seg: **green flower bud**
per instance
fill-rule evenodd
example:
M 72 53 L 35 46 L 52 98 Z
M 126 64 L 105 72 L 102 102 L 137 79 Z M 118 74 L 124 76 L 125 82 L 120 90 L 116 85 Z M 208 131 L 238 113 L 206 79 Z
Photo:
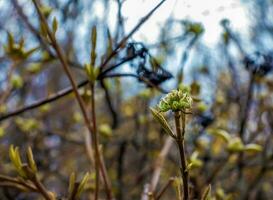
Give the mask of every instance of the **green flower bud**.
M 180 89 L 172 91 L 163 98 L 161 100 L 158 105 L 159 111 L 162 112 L 166 112 L 169 110 L 176 111 L 190 109 L 192 106 L 192 98 L 190 95 L 190 91 L 189 87 L 184 86 L 180 86 Z

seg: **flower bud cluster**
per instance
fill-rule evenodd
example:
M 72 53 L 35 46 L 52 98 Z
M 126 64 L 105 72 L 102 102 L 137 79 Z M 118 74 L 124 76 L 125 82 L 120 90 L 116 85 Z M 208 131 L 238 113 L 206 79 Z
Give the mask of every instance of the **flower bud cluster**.
M 160 101 L 158 105 L 159 111 L 162 112 L 166 112 L 170 110 L 174 111 L 185 111 L 186 109 L 190 109 L 192 106 L 192 98 L 190 94 L 190 90 L 189 87 L 184 86 L 180 88 L 182 89 L 174 90 L 173 90 L 169 93 L 163 98 Z

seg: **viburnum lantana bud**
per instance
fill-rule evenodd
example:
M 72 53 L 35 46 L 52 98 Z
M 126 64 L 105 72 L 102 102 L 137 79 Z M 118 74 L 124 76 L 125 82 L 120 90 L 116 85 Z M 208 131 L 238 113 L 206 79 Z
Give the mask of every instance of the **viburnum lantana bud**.
M 190 109 L 192 106 L 192 98 L 190 94 L 190 90 L 189 87 L 183 86 L 181 88 L 177 90 L 173 90 L 169 93 L 163 98 L 160 101 L 158 105 L 158 108 L 160 112 L 166 112 L 170 110 L 174 111 L 185 111 L 186 109 Z

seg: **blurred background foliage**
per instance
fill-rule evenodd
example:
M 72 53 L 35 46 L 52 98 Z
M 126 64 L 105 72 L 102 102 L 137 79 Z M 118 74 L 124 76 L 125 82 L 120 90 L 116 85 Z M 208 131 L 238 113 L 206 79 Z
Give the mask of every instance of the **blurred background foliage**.
M 148 107 L 154 106 L 164 94 L 184 83 L 190 86 L 192 96 L 196 98 L 191 115 L 187 118 L 186 141 L 188 160 L 191 164 L 190 173 L 190 189 L 192 199 L 200 199 L 205 188 L 211 183 L 211 199 L 271 199 L 273 195 L 273 135 L 273 78 L 272 74 L 273 62 L 272 46 L 273 42 L 273 2 L 269 0 L 241 0 L 241 4 L 248 10 L 249 20 L 248 34 L 241 34 L 240 29 L 233 29 L 232 22 L 224 18 L 219 25 L 222 29 L 216 44 L 211 48 L 202 37 L 206 30 L 202 23 L 189 19 L 178 19 L 171 15 L 157 27 L 159 34 L 154 43 L 131 36 L 106 66 L 107 71 L 99 76 L 95 86 L 96 117 L 101 148 L 114 195 L 118 200 L 127 199 L 145 199 L 145 187 L 155 186 L 154 191 L 159 191 L 171 178 L 180 176 L 178 168 L 179 163 L 175 146 L 152 116 Z M 90 139 L 74 95 L 68 92 L 70 84 L 52 47 L 31 0 L 0 0 L 0 173 L 13 177 L 18 176 L 8 154 L 10 145 L 18 146 L 22 155 L 31 147 L 38 170 L 39 177 L 47 189 L 61 198 L 66 198 L 70 174 L 75 172 L 82 178 L 87 171 L 90 175 L 81 198 L 88 199 L 94 192 L 95 179 L 94 168 L 88 157 Z M 91 36 L 92 27 L 97 26 L 96 68 L 100 66 L 119 43 L 129 33 L 122 8 L 129 0 L 96 0 L 92 1 L 74 0 L 44 0 L 39 2 L 49 24 L 56 32 L 56 37 L 63 50 L 77 82 L 82 84 L 79 90 L 87 108 L 91 112 L 90 100 L 91 92 L 86 82 L 87 78 L 84 65 L 90 62 Z M 34 192 L 25 192 L 6 186 L 0 177 L 0 199 L 39 199 L 43 197 Z M 161 199 L 176 199 L 176 179 Z M 154 186 L 152 181 L 155 173 L 160 168 L 160 177 Z M 105 192 L 101 186 L 100 195 L 101 199 L 105 199 Z M 167 114 L 168 121 L 173 125 L 173 119 Z

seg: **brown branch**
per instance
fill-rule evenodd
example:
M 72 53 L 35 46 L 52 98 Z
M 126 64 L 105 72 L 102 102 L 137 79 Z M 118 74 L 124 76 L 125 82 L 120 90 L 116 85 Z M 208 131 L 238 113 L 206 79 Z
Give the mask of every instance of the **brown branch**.
M 66 88 L 61 90 L 56 93 L 51 95 L 48 97 L 37 101 L 29 105 L 22 108 L 20 108 L 14 111 L 8 113 L 1 116 L 0 117 L 0 121 L 2 121 L 11 117 L 12 117 L 16 116 L 25 112 L 36 108 L 48 103 L 52 102 L 61 98 L 73 92 L 73 88 L 70 86 Z M 88 83 L 88 81 L 86 80 L 84 81 L 83 81 L 77 85 L 78 88 L 82 87 Z
M 150 191 L 154 192 L 158 183 L 159 179 L 165 159 L 172 145 L 173 141 L 174 140 L 170 137 L 168 137 L 164 144 L 163 148 L 162 148 L 158 157 L 155 163 L 154 171 L 153 174 L 152 179 L 150 185 Z
M 52 200 L 56 199 L 52 197 L 44 186 L 39 180 L 36 174 L 35 175 L 35 176 L 32 181 L 35 185 L 39 192 L 43 195 L 46 200 Z
M 99 146 L 97 131 L 96 115 L 95 104 L 95 93 L 94 84 L 90 82 L 91 96 L 91 111 L 93 130 L 93 136 L 92 140 L 95 154 L 95 175 L 96 173 L 95 182 L 95 188 L 94 199 L 96 200 L 98 199 L 99 191 L 99 184 L 100 178 L 99 174 L 100 160 L 99 149 L 98 144 Z M 111 199 L 111 195 L 110 198 L 108 195 L 108 199 Z M 104 171 L 103 169 L 102 171 Z
M 134 28 L 130 31 L 128 35 L 123 38 L 118 44 L 117 46 L 112 52 L 101 65 L 100 68 L 101 70 L 106 67 L 106 66 L 113 57 L 117 54 L 119 49 L 123 47 L 129 38 L 145 23 L 152 15 L 166 0 L 163 0 L 153 8 L 148 14 L 144 16 Z
M 0 175 L 0 184 L 1 182 L 0 186 L 3 186 L 12 187 L 14 183 L 16 185 L 15 187 L 19 185 L 23 187 L 18 188 L 18 187 L 16 188 L 21 189 L 25 188 L 29 190 L 34 192 L 38 192 L 37 188 L 29 182 L 25 181 L 22 181 L 16 178 L 11 177 L 3 175 Z
M 163 188 L 159 191 L 158 195 L 156 195 L 155 200 L 159 200 L 163 195 L 168 188 L 170 187 L 174 180 L 174 178 L 170 178 Z
M 27 111 L 29 111 L 44 105 L 45 104 L 50 103 L 59 99 L 73 92 L 73 88 L 70 86 L 66 88 L 61 90 L 54 94 L 53 94 L 46 98 L 39 100 L 29 105 L 10 112 L 1 116 L 0 117 L 0 122 L 9 118 L 12 117 L 16 116 L 23 113 Z M 124 77 L 131 77 L 139 79 L 146 83 L 148 85 L 155 88 L 161 92 L 163 93 L 167 93 L 167 91 L 166 91 L 158 86 L 157 86 L 153 84 L 148 80 L 140 77 L 139 76 L 134 74 L 119 73 L 117 74 L 113 74 L 105 75 L 103 78 Z M 88 84 L 89 81 L 88 80 L 84 80 L 77 84 L 77 88 L 80 88 Z
M 4 90 L 2 94 L 1 92 L 0 103 L 1 106 L 9 97 L 12 91 L 12 89 L 13 89 L 11 84 L 10 83 L 10 82 L 12 78 L 13 73 L 16 67 L 17 63 L 16 62 L 12 64 L 7 74 L 7 87 L 5 91 Z
M 175 114 L 175 118 L 176 136 L 176 142 L 178 146 L 179 150 L 180 159 L 181 163 L 181 169 L 180 167 L 183 184 L 183 189 L 184 197 L 183 195 L 184 200 L 189 200 L 189 176 L 187 166 L 187 160 L 185 150 L 184 138 L 185 130 L 186 115 L 183 113 L 178 112 L 180 111 L 176 111 Z M 180 122 L 181 119 L 181 124 Z

